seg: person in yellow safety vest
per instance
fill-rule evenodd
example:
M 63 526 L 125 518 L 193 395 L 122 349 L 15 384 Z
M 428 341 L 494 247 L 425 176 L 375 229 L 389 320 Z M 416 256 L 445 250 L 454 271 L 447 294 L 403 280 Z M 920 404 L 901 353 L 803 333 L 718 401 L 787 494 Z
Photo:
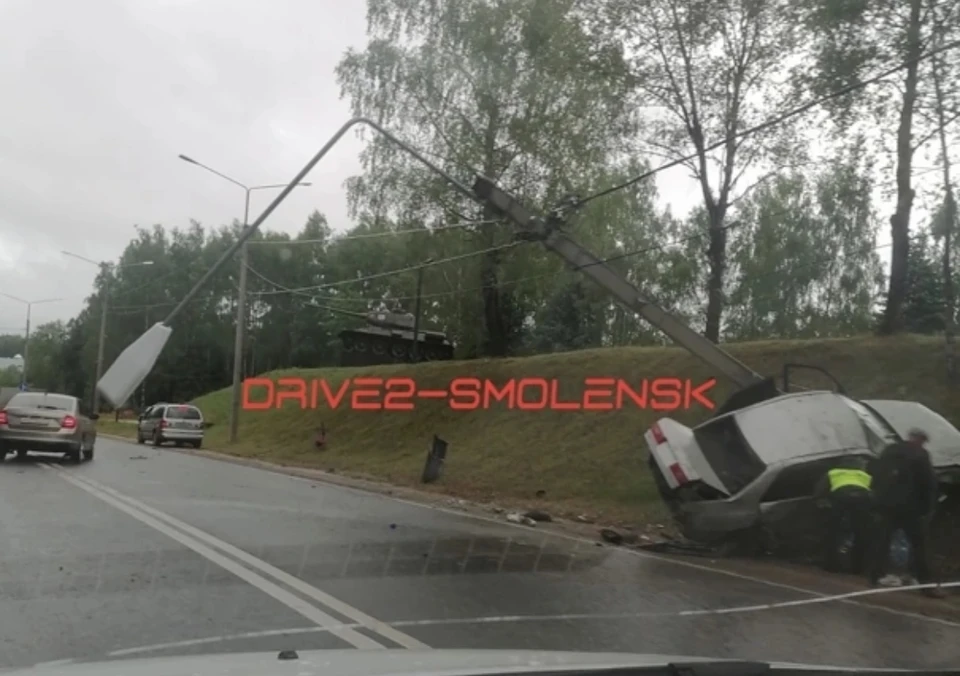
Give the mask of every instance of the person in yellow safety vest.
M 853 456 L 847 456 L 839 461 L 836 467 L 829 470 L 819 484 L 816 494 L 826 508 L 824 512 L 824 569 L 830 572 L 839 572 L 842 547 L 846 538 L 852 534 L 853 540 L 851 559 L 855 573 L 863 572 L 870 549 L 870 541 L 874 532 L 874 508 L 871 489 L 872 477 L 866 470 L 867 460 Z

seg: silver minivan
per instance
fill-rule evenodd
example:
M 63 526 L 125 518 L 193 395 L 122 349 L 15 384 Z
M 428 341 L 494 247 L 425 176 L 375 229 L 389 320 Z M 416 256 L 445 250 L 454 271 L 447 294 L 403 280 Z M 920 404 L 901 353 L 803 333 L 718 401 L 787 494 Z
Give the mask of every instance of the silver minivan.
M 148 408 L 140 415 L 137 425 L 137 442 L 143 444 L 149 439 L 154 447 L 170 441 L 177 446 L 188 445 L 198 449 L 202 446 L 205 424 L 202 412 L 195 406 L 188 404 L 180 404 L 158 403 Z

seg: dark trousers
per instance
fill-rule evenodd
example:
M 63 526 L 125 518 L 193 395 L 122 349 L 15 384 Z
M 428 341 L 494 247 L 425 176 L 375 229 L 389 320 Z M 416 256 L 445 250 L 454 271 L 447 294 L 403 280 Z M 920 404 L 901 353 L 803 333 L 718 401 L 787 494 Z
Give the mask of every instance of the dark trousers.
M 870 541 L 875 531 L 870 492 L 859 488 L 849 487 L 833 491 L 829 496 L 829 509 L 825 511 L 826 525 L 824 543 L 824 568 L 831 572 L 839 572 L 841 567 L 840 550 L 848 534 L 853 534 L 853 545 L 851 553 L 851 562 L 855 572 L 862 573 L 870 547 Z
M 882 511 L 877 522 L 877 533 L 871 559 L 870 581 L 874 583 L 887 574 L 890 556 L 890 551 L 893 535 L 898 529 L 902 529 L 910 546 L 910 562 L 909 569 L 912 575 L 922 584 L 935 582 L 930 561 L 930 548 L 929 519 L 910 512 L 900 512 Z

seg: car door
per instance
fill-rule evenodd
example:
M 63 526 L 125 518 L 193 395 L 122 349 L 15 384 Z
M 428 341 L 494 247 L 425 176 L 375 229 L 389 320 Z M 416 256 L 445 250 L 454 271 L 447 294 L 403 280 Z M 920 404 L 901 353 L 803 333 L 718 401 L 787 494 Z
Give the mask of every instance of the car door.
M 92 419 L 89 407 L 78 399 L 77 404 L 77 409 L 80 427 L 83 435 L 87 440 L 92 440 L 95 436 L 95 424 Z
M 159 433 L 161 422 L 164 419 L 167 407 L 166 405 L 158 405 L 153 410 L 151 416 L 151 435 Z
M 816 503 L 814 495 L 817 484 L 837 462 L 836 457 L 814 459 L 783 465 L 760 499 L 760 522 L 770 541 L 771 546 L 777 553 L 788 556 L 803 556 L 811 551 L 818 551 L 818 543 L 822 541 L 824 518 L 822 510 Z
M 149 438 L 152 434 L 155 421 L 154 414 L 158 407 L 156 406 L 150 406 L 144 413 L 141 421 L 140 422 L 140 435 L 145 438 Z

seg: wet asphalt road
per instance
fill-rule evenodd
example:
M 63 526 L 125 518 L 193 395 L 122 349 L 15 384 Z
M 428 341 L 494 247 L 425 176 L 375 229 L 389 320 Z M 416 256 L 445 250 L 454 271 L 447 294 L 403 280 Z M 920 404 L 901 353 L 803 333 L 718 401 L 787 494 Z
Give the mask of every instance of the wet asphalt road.
M 646 652 L 846 665 L 938 668 L 960 665 L 960 627 L 847 604 L 829 603 L 732 614 L 677 616 L 682 611 L 725 608 L 809 598 L 802 593 L 673 561 L 585 543 L 242 466 L 100 438 L 95 461 L 77 466 L 41 457 L 24 463 L 9 459 L 0 468 L 0 667 L 24 666 L 40 662 L 260 650 L 343 648 L 499 648 Z

